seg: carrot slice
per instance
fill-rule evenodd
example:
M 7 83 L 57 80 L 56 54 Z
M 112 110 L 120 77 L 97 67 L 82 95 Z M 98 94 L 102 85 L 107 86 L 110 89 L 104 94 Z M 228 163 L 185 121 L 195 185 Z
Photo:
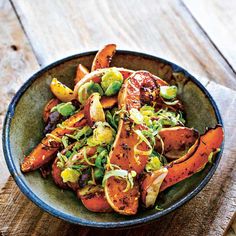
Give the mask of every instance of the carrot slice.
M 148 152 L 150 148 L 144 141 L 137 146 L 139 139 L 138 134 L 133 130 L 144 130 L 148 128 L 143 125 L 136 125 L 132 129 L 133 123 L 124 113 L 121 116 L 119 123 L 118 131 L 111 151 L 109 155 L 110 163 L 118 166 L 122 169 L 130 171 L 133 170 L 139 175 L 144 169 L 149 157 Z M 136 214 L 138 206 L 139 191 L 137 185 L 125 192 L 124 191 L 127 184 L 125 180 L 111 177 L 105 182 L 105 193 L 109 203 L 113 209 L 121 214 L 128 215 Z M 128 113 L 133 108 L 139 109 L 141 105 L 140 97 L 142 88 L 149 84 L 156 86 L 162 84 L 167 84 L 163 80 L 145 71 L 139 71 L 133 73 L 125 82 L 118 95 L 118 104 L 120 109 L 125 109 Z M 138 150 L 139 154 L 134 152 Z
M 102 96 L 102 97 L 100 101 L 104 109 L 108 109 L 113 107 L 118 103 L 118 99 L 117 96 L 113 96 L 109 97 L 106 96 Z
M 126 192 L 123 191 L 126 189 L 127 184 L 126 180 L 114 177 L 110 177 L 110 178 L 106 180 L 105 187 L 105 194 L 108 202 L 113 209 L 117 212 L 124 215 L 133 215 L 137 213 L 139 197 L 139 190 L 138 185 L 136 182 L 133 187 Z
M 112 59 L 112 57 L 115 53 L 116 49 L 116 45 L 114 44 L 107 44 L 109 45 L 105 45 L 102 49 L 98 51 L 93 61 L 91 71 L 92 71 L 103 68 L 108 68 Z
M 61 146 L 60 143 L 51 136 L 52 135 L 55 137 L 59 138 L 66 134 L 69 134 L 73 132 L 73 130 L 64 128 L 65 129 L 63 129 L 59 127 L 57 128 L 51 132 L 51 135 L 49 135 L 43 139 L 27 157 L 25 157 L 21 165 L 21 168 L 22 172 L 29 172 L 39 168 L 40 167 L 47 163 L 54 158 L 55 154 Z M 84 114 L 83 110 L 68 118 L 65 122 L 64 120 L 64 126 L 71 127 L 80 127 L 85 125 L 86 124 L 86 120 L 82 118 L 84 118 Z M 101 102 L 104 109 L 109 108 L 113 103 L 114 105 L 115 100 L 113 97 L 108 97 L 102 102 L 102 99 Z M 111 102 L 109 99 L 111 98 Z
M 86 67 L 81 64 L 79 64 L 77 68 L 75 80 L 74 79 L 75 85 L 83 78 L 83 77 L 89 73 L 89 71 Z
M 207 164 L 210 153 L 216 151 L 221 145 L 223 141 L 224 135 L 223 128 L 219 125 L 214 128 L 209 130 L 203 135 L 200 138 L 200 143 L 198 147 L 191 157 L 190 157 L 184 161 L 180 162 L 178 159 L 176 162 L 172 162 L 168 164 L 167 169 L 168 167 L 168 173 L 161 186 L 160 191 L 164 191 L 167 188 L 191 176 L 195 173 L 201 170 Z
M 143 125 L 137 125 L 131 130 L 132 123 L 129 118 L 127 120 L 124 113 L 119 121 L 119 125 L 117 134 L 113 146 L 112 150 L 109 156 L 111 165 L 112 164 L 118 165 L 121 169 L 130 170 L 134 170 L 138 175 L 142 172 L 148 160 L 148 154 L 135 155 L 134 147 L 138 143 L 139 139 L 138 135 L 133 131 L 136 129 L 143 130 L 148 129 Z M 151 83 L 154 84 L 166 84 L 166 82 L 148 72 L 144 71 L 137 71 L 130 76 L 128 80 L 126 80 L 121 89 L 118 96 L 118 104 L 120 109 L 124 109 L 128 112 L 133 108 L 139 109 L 141 106 L 140 97 L 142 88 Z M 143 151 L 148 151 L 148 147 L 144 141 L 137 148 Z
M 84 206 L 89 210 L 93 212 L 112 212 L 113 210 L 110 206 L 105 196 L 104 190 L 101 186 L 95 185 L 97 186 L 86 186 L 86 187 L 82 189 L 77 191 L 77 195 L 79 199 L 80 198 Z
M 61 146 L 61 144 L 59 140 L 63 135 L 72 133 L 73 131 L 74 130 L 63 128 L 58 127 L 54 130 L 39 143 L 36 147 L 29 155 L 25 157 L 21 165 L 21 168 L 22 172 L 28 172 L 37 169 L 47 163 L 54 158 L 55 155 L 57 151 Z M 70 127 L 80 127 L 85 125 L 87 120 L 83 119 L 84 115 L 82 111 L 81 111 L 71 117 L 64 122 L 64 125 Z
M 177 126 L 179 127 L 165 128 L 163 129 L 158 133 L 161 139 L 157 138 L 156 137 L 156 142 L 155 149 L 160 153 L 164 152 L 165 157 L 169 158 L 170 159 L 175 159 L 179 158 L 188 152 L 189 148 L 194 144 L 199 137 L 199 132 L 192 128 L 183 127 Z M 162 148 L 161 140 L 163 141 L 164 145 Z
M 68 188 L 67 184 L 63 182 L 61 175 L 62 170 L 57 165 L 58 159 L 57 157 L 53 163 L 52 168 L 52 177 L 56 185 L 57 185 L 61 188 L 64 189 L 68 189 Z

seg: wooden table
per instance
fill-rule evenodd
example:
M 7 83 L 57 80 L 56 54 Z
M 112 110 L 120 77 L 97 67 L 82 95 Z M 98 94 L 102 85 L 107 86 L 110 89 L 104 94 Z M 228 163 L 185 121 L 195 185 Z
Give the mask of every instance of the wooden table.
M 235 235 L 236 225 L 233 221 L 236 209 L 236 131 L 235 127 L 236 89 L 236 0 L 230 0 L 138 0 L 99 0 L 53 0 L 0 0 L 0 66 L 1 92 L 2 100 L 0 104 L 0 128 L 2 128 L 3 118 L 9 102 L 17 90 L 26 79 L 40 68 L 56 60 L 69 55 L 90 50 L 96 50 L 107 43 L 116 43 L 120 49 L 134 50 L 159 56 L 175 62 L 185 68 L 202 81 L 218 103 L 225 124 L 226 134 L 225 150 L 218 170 L 208 185 L 196 197 L 179 209 L 153 224 L 130 230 L 113 231 L 95 230 L 73 225 L 58 219 L 44 212 L 32 203 L 21 193 L 8 173 L 2 153 L 0 161 L 1 174 L 0 179 L 1 192 L 0 197 L 0 235 L 125 235 L 224 235 L 228 230 L 228 235 Z

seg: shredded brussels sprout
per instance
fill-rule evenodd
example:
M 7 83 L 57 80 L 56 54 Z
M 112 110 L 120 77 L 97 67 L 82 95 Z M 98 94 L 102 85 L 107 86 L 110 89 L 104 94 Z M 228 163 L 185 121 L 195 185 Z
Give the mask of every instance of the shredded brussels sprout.
M 105 113 L 106 120 L 110 125 L 113 129 L 117 130 L 118 128 L 119 116 L 117 114 L 113 114 L 113 116 L 109 110 L 108 109 Z
M 68 137 L 67 136 L 63 136 L 61 140 L 64 147 L 65 149 L 69 144 L 68 145 L 69 140 L 68 142 Z
M 94 176 L 95 180 L 99 180 L 103 178 L 104 174 L 104 169 L 99 168 L 95 168 L 94 172 Z
M 146 137 L 144 135 L 141 130 L 134 130 L 134 132 L 138 135 L 139 139 L 139 141 L 134 147 L 134 154 L 137 155 L 150 155 L 152 153 L 153 149 L 152 145 L 150 143 Z M 140 150 L 138 148 L 138 146 L 143 142 L 145 142 L 149 148 L 150 149 L 146 151 Z
M 144 116 L 146 116 L 151 117 L 155 115 L 155 112 L 154 107 L 146 105 L 142 106 L 140 109 L 140 113 Z
M 150 172 L 155 171 L 159 169 L 163 166 L 161 162 L 157 156 L 153 156 L 149 159 L 148 163 L 147 163 L 145 168 L 147 172 Z
M 64 168 L 66 161 L 67 163 L 68 158 L 64 155 L 59 152 L 58 154 L 57 152 L 57 156 L 59 160 L 58 159 L 57 166 L 60 168 Z
M 165 209 L 157 205 L 155 206 L 155 210 L 161 211 Z
M 91 169 L 91 180 L 88 181 L 88 184 L 95 185 L 96 185 L 95 176 L 94 175 L 94 171 L 92 167 Z
M 73 134 L 72 135 L 70 134 L 66 134 L 66 136 L 67 136 L 78 141 L 82 139 L 80 138 L 84 137 L 82 136 L 86 137 L 90 136 L 92 133 L 92 129 L 88 126 L 84 126 L 82 129 L 78 130 Z
M 208 162 L 212 164 L 213 163 L 213 159 L 215 155 L 219 152 L 220 152 L 221 149 L 219 148 L 217 149 L 216 150 L 216 151 L 210 153 L 208 157 Z
M 133 188 L 134 184 L 134 179 L 136 176 L 137 175 L 135 171 L 128 172 L 127 170 L 117 169 L 115 170 L 111 170 L 106 172 L 103 178 L 102 185 L 104 186 L 107 179 L 109 179 L 111 177 L 119 177 L 125 179 L 127 183 L 126 189 L 124 190 L 123 191 L 123 192 L 127 192 L 128 190 Z
M 118 81 L 115 81 L 111 83 L 106 90 L 105 93 L 106 96 L 110 96 L 114 95 L 118 93 L 122 85 L 122 83 Z
M 87 143 L 89 146 L 93 146 L 100 145 L 104 146 L 108 144 L 111 144 L 114 140 L 114 131 L 111 127 L 107 122 L 100 122 L 100 121 L 95 123 L 95 128 L 93 131 L 93 136 L 92 136 L 87 139 Z
M 130 109 L 130 118 L 137 124 L 142 124 L 143 122 L 143 116 L 140 112 L 140 111 L 134 108 Z
M 60 142 L 61 143 L 63 141 L 61 140 L 62 139 L 50 133 L 46 134 L 46 137 L 51 137 L 53 139 L 53 141 Z M 51 141 L 52 141 L 52 140 Z
M 163 101 L 166 105 L 171 105 L 169 106 L 174 105 L 175 105 L 179 103 L 179 100 L 176 100 L 171 102 Z
M 84 147 L 83 150 L 83 154 L 84 160 L 87 164 L 91 166 L 95 166 L 95 164 L 91 162 L 90 161 L 87 156 L 86 149 L 86 147 Z
M 172 99 L 176 97 L 177 95 L 177 87 L 175 86 L 160 86 L 160 94 L 163 98 L 168 99 Z
M 75 183 L 79 180 L 80 174 L 80 172 L 74 169 L 70 168 L 67 168 L 61 172 L 61 176 L 63 180 L 64 183 L 68 182 Z

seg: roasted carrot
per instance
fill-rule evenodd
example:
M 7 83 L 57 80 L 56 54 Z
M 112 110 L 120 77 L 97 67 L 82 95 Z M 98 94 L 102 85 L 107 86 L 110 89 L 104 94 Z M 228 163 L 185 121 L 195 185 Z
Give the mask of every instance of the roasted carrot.
M 68 189 L 68 187 L 66 183 L 64 183 L 62 178 L 61 175 L 62 169 L 57 166 L 58 158 L 56 158 L 53 163 L 52 168 L 52 177 L 56 185 L 57 185 L 61 188 L 64 189 Z
M 170 159 L 177 159 L 186 154 L 189 149 L 196 141 L 199 137 L 199 133 L 195 129 L 191 128 L 176 126 L 178 127 L 164 128 L 159 131 L 158 135 L 160 135 L 156 139 L 156 143 L 155 148 L 159 153 L 163 152 L 164 156 Z M 162 146 L 162 141 L 164 145 Z
M 114 177 L 111 177 L 106 181 L 105 186 L 105 195 L 108 202 L 113 209 L 117 212 L 124 215 L 133 215 L 137 213 L 139 198 L 140 194 L 139 193 L 139 188 L 137 183 L 135 181 L 133 188 L 131 188 L 127 191 L 125 191 L 127 184 L 126 180 Z
M 74 130 L 63 128 L 65 129 L 63 129 L 59 127 L 54 130 L 40 142 L 30 154 L 26 157 L 24 159 L 21 165 L 21 168 L 22 172 L 28 172 L 37 169 L 43 165 L 49 162 L 55 155 L 55 154 L 61 146 L 60 141 L 60 139 L 63 135 L 72 133 L 73 131 Z M 84 114 L 83 110 L 68 118 L 64 123 L 63 123 L 65 127 L 80 127 L 85 125 L 86 124 L 86 120 L 82 118 L 84 118 Z M 111 105 L 116 103 L 116 99 L 113 98 L 115 97 L 108 97 L 102 101 L 101 99 L 101 103 L 104 109 L 112 107 L 111 106 Z
M 118 131 L 111 151 L 109 155 L 110 163 L 114 165 L 118 166 L 122 169 L 130 171 L 134 171 L 139 175 L 143 171 L 148 160 L 150 147 L 143 141 L 137 146 L 140 138 L 134 130 L 144 130 L 148 128 L 143 125 L 137 125 L 133 128 L 131 128 L 133 124 L 131 120 L 127 118 L 125 114 L 122 114 L 119 123 Z M 125 192 L 122 191 L 125 190 L 127 184 L 125 180 L 111 177 L 105 182 L 105 193 L 109 203 L 113 209 L 121 214 L 128 215 L 136 214 L 138 206 L 139 191 L 137 185 Z M 150 83 L 154 85 L 158 84 L 167 84 L 163 80 L 145 71 L 139 71 L 132 74 L 125 82 L 118 95 L 118 104 L 120 109 L 125 109 L 128 113 L 133 108 L 139 109 L 141 106 L 140 95 L 141 97 L 141 88 Z M 139 153 L 137 155 L 137 148 Z
M 208 130 L 205 134 L 200 137 L 200 143 L 197 149 L 193 154 L 193 155 L 184 161 L 182 162 L 178 162 L 178 160 L 170 163 L 166 166 L 168 170 L 168 173 L 163 182 L 161 186 L 160 191 L 163 191 L 167 188 L 189 177 L 195 173 L 201 170 L 207 164 L 210 153 L 216 151 L 221 145 L 223 141 L 224 135 L 224 134 L 223 130 L 221 126 L 216 126 L 215 128 L 211 129 Z
M 77 68 L 76 75 L 75 80 L 74 78 L 75 85 L 86 75 L 90 72 L 89 71 L 86 67 L 81 64 L 79 64 Z
M 21 165 L 21 168 L 22 172 L 28 172 L 37 169 L 43 165 L 49 162 L 55 155 L 58 150 L 61 146 L 60 138 L 65 134 L 69 134 L 73 132 L 73 130 L 64 128 L 57 127 L 56 129 L 51 132 L 51 134 L 47 135 L 36 147 L 29 155 L 25 157 Z M 86 123 L 83 112 L 82 111 L 72 116 L 64 122 L 64 126 L 67 127 L 80 127 L 85 125 Z
M 130 119 L 126 119 L 125 114 L 120 120 L 117 134 L 114 142 L 113 147 L 109 155 L 111 164 L 117 165 L 123 169 L 128 170 L 134 170 L 138 175 L 143 171 L 148 160 L 148 154 L 144 154 L 151 148 L 149 148 L 144 141 L 137 147 L 140 150 L 144 151 L 143 154 L 135 155 L 134 146 L 138 143 L 139 139 L 138 135 L 133 131 L 136 129 L 141 130 L 148 129 L 143 125 L 139 125 L 131 129 L 132 123 Z M 140 98 L 141 88 L 148 84 L 152 83 L 157 84 L 167 84 L 163 80 L 145 71 L 139 71 L 134 73 L 130 76 L 129 80 L 126 80 L 118 95 L 118 104 L 121 109 L 125 109 L 129 112 L 133 108 L 139 109 L 141 107 L 141 103 Z
M 84 206 L 89 210 L 93 212 L 111 212 L 112 210 L 105 196 L 104 189 L 99 185 L 94 186 L 92 185 L 88 185 L 82 189 L 80 189 L 77 191 L 77 195 L 79 199 L 80 198 Z
M 114 44 L 107 44 L 109 45 L 105 45 L 102 49 L 98 51 L 93 61 L 91 71 L 94 71 L 98 69 L 110 67 L 109 66 L 112 59 L 112 57 L 115 53 L 116 49 L 116 45 Z

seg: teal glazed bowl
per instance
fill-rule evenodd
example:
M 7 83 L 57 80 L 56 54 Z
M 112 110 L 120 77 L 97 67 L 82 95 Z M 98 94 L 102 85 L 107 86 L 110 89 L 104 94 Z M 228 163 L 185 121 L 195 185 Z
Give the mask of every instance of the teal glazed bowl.
M 9 106 L 4 123 L 3 134 L 3 148 L 6 162 L 10 172 L 22 192 L 33 202 L 44 210 L 57 217 L 72 223 L 99 228 L 116 228 L 129 227 L 147 223 L 155 220 L 173 211 L 188 201 L 201 191 L 209 181 L 213 175 L 219 163 L 222 154 L 223 144 L 220 153 L 218 153 L 213 164 L 208 164 L 202 171 L 166 190 L 158 197 L 157 204 L 164 210 L 160 211 L 153 209 L 139 211 L 135 216 L 123 216 L 116 213 L 95 213 L 88 211 L 76 197 L 73 192 L 65 190 L 63 191 L 56 186 L 51 179 L 43 179 L 38 171 L 23 174 L 20 169 L 20 164 L 25 156 L 42 140 L 44 124 L 42 118 L 42 111 L 44 106 L 52 96 L 49 86 L 53 77 L 73 88 L 73 81 L 77 65 L 80 63 L 90 68 L 96 51 L 85 53 L 74 55 L 58 61 L 42 69 L 25 82 L 16 94 Z M 206 127 L 213 127 L 217 124 L 223 125 L 219 111 L 212 97 L 202 84 L 184 69 L 172 63 L 157 57 L 135 52 L 118 50 L 115 55 L 112 61 L 112 66 L 123 67 L 135 70 L 147 70 L 165 80 L 171 84 L 176 84 L 179 89 L 179 97 L 183 101 L 186 111 L 187 126 L 196 128 L 201 133 L 205 132 Z

